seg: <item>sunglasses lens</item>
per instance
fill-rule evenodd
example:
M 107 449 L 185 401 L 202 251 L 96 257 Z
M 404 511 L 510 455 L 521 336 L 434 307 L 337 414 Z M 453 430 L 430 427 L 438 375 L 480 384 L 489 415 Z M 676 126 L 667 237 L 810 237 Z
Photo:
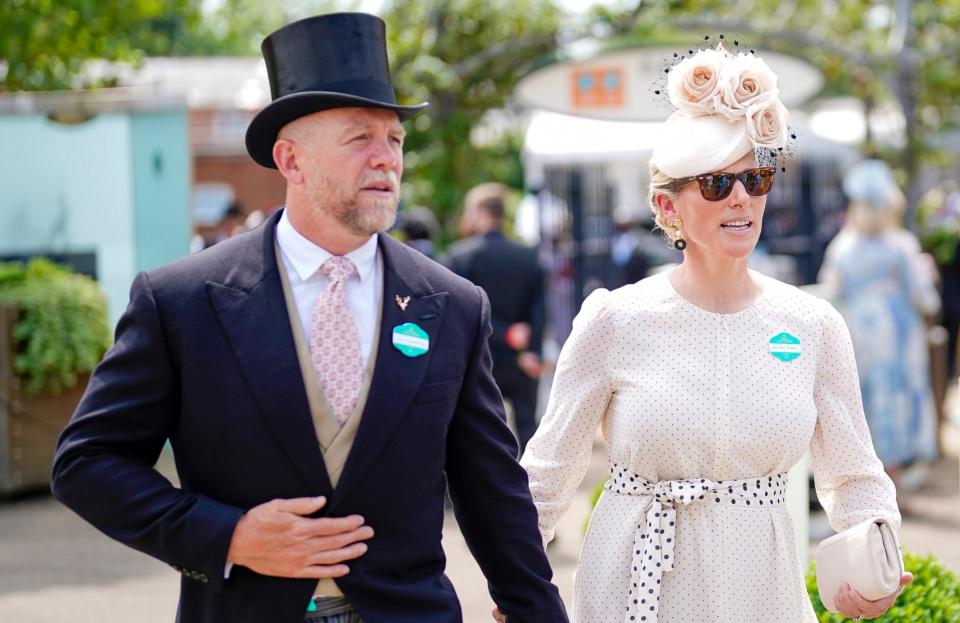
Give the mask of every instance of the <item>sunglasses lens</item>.
M 761 196 L 767 194 L 772 188 L 774 177 L 774 172 L 770 169 L 757 169 L 746 173 L 746 177 L 744 181 L 745 188 L 748 193 L 755 196 Z
M 722 199 L 730 193 L 733 185 L 734 177 L 729 174 L 712 174 L 703 176 L 698 180 L 702 197 L 708 200 L 713 201 Z

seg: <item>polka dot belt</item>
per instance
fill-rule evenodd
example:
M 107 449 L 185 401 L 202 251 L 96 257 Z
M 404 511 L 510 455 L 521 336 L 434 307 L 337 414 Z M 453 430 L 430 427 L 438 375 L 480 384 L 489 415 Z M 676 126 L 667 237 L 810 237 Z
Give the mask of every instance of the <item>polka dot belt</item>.
M 661 579 L 663 574 L 674 568 L 674 551 L 677 508 L 696 503 L 724 504 L 752 508 L 784 504 L 788 475 L 779 474 L 734 481 L 716 481 L 697 479 L 651 482 L 616 464 L 611 464 L 611 477 L 603 487 L 610 493 L 634 496 L 647 496 L 649 500 L 634 543 L 629 595 L 624 622 L 656 623 L 659 608 Z

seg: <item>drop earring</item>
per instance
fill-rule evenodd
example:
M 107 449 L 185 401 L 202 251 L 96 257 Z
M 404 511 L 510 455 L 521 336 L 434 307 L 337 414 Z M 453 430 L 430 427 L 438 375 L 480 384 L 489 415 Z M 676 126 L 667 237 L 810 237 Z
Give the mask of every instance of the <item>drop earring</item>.
M 679 218 L 674 222 L 674 226 L 676 229 L 675 239 L 673 245 L 676 250 L 681 251 L 685 250 L 687 246 L 687 243 L 683 237 L 680 229 L 682 226 L 682 222 Z

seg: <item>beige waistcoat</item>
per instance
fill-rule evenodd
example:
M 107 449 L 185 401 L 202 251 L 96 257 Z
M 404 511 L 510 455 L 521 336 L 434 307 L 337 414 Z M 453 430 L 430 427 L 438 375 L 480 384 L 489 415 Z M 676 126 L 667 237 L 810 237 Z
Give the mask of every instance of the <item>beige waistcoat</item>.
M 331 485 L 336 488 L 356 436 L 368 394 L 376 362 L 382 313 L 382 304 L 376 322 L 371 351 L 357 403 L 353 412 L 341 429 L 326 398 L 316 373 L 310 353 L 308 339 L 304 333 L 292 290 L 279 247 L 274 244 L 284 297 L 313 422 Z M 342 592 L 332 579 L 320 580 L 314 595 L 319 596 L 343 596 Z

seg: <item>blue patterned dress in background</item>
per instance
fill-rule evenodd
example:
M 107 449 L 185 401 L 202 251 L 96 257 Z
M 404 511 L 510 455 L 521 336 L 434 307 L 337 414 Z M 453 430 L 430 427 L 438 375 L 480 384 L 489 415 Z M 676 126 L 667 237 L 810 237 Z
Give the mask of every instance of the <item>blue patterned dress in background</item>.
M 878 456 L 887 467 L 895 467 L 914 460 L 933 458 L 937 451 L 935 414 L 929 369 L 926 330 L 920 311 L 935 313 L 940 303 L 931 277 L 917 265 L 921 251 L 916 239 L 906 230 L 895 230 L 872 235 L 843 230 L 828 246 L 820 277 L 833 293 L 832 299 L 845 318 L 853 340 L 867 420 Z

